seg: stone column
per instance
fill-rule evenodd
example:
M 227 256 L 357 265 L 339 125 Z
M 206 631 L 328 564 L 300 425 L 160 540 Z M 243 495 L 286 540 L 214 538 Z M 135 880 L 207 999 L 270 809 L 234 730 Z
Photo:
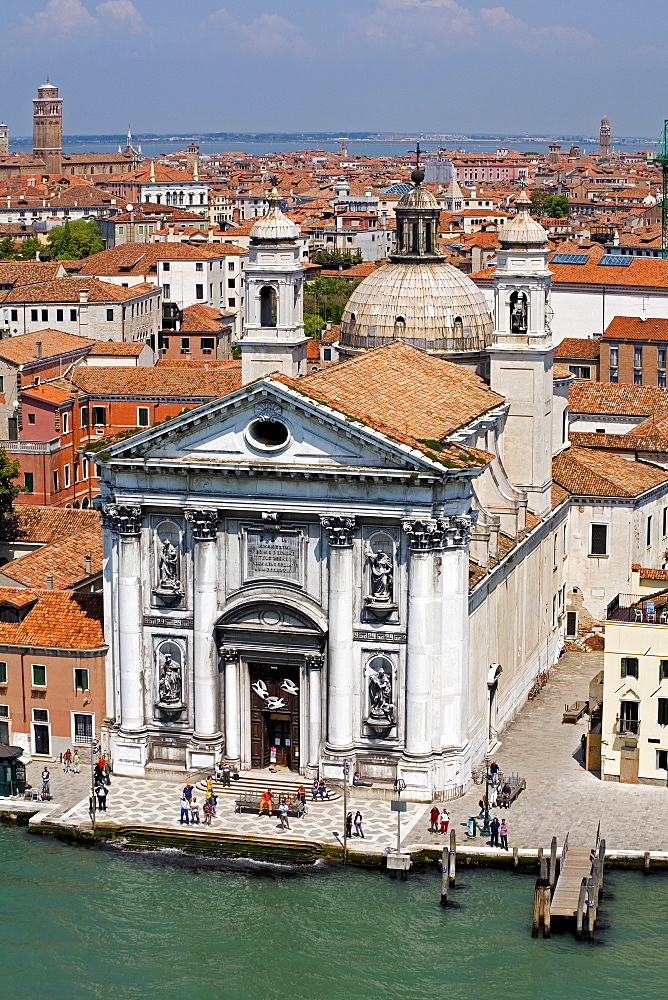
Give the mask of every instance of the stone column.
M 442 627 L 439 657 L 440 688 L 442 704 L 440 741 L 442 747 L 463 747 L 468 737 L 468 623 L 468 547 L 476 514 L 445 517 L 438 520 L 442 528 L 443 543 L 440 603 Z
M 222 653 L 224 661 L 225 681 L 225 704 L 224 708 L 225 720 L 225 759 L 236 765 L 240 765 L 240 714 L 239 691 L 239 654 L 237 649 L 229 648 L 223 648 Z
M 310 654 L 305 657 L 305 667 L 308 673 L 309 696 L 308 707 L 308 767 L 317 771 L 319 764 L 319 759 L 321 747 L 322 731 L 321 673 L 324 661 L 324 656 L 316 654 Z
M 433 641 L 435 625 L 434 551 L 442 547 L 442 533 L 437 520 L 431 519 L 403 521 L 403 528 L 408 536 L 410 551 L 408 590 L 408 611 L 406 681 L 406 722 L 405 745 L 407 753 L 420 756 L 428 755 L 432 750 L 431 727 L 431 700 L 433 696 Z
M 118 651 L 120 682 L 120 714 L 121 728 L 126 731 L 138 730 L 144 727 L 142 633 L 141 571 L 140 537 L 142 509 L 137 505 L 122 505 L 111 503 L 103 506 L 104 525 L 119 534 L 119 567 L 118 600 L 115 612 L 118 617 L 118 628 L 119 638 Z
M 328 721 L 327 738 L 328 748 L 334 751 L 351 750 L 353 742 L 354 666 L 353 657 L 353 534 L 356 518 L 343 516 L 321 516 L 321 523 L 329 538 L 329 591 L 328 686 Z
M 193 649 L 194 667 L 194 740 L 215 741 L 220 737 L 218 718 L 218 655 L 213 633 L 217 611 L 217 582 L 216 565 L 217 512 L 209 510 L 186 510 L 185 518 L 191 524 L 194 541 L 194 645 Z

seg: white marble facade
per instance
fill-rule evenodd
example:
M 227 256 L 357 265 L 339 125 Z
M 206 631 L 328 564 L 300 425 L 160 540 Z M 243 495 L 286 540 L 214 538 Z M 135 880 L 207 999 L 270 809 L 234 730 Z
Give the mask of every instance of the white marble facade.
M 193 768 L 210 766 L 222 756 L 245 769 L 265 762 L 267 752 L 259 743 L 280 734 L 290 767 L 304 775 L 340 776 L 344 756 L 370 778 L 392 780 L 401 775 L 417 798 L 465 783 L 471 766 L 467 730 L 468 593 L 471 480 L 480 470 L 438 477 L 423 457 L 273 380 L 266 379 L 113 447 L 103 470 L 106 622 L 109 647 L 106 737 L 118 774 L 143 775 L 149 765 L 174 763 Z M 285 441 L 275 444 L 278 427 L 285 429 Z

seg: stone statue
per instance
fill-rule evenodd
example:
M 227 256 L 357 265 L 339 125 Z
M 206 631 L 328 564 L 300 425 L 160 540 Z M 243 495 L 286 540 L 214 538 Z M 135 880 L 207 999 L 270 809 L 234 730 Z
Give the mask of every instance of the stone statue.
M 373 599 L 380 602 L 391 602 L 393 594 L 393 560 L 391 555 L 381 549 L 381 550 L 369 556 L 370 566 L 370 588 Z
M 179 570 L 179 556 L 178 549 L 169 538 L 165 538 L 162 542 L 162 546 L 159 561 L 158 575 L 159 577 L 159 590 L 174 593 L 181 593 L 181 586 Z
M 382 666 L 376 671 L 371 671 L 369 679 L 369 703 L 370 707 L 369 722 L 381 722 L 388 725 L 394 723 L 394 705 L 392 699 L 392 681 L 389 673 Z
M 511 332 L 521 334 L 526 333 L 527 329 L 527 303 L 525 293 L 519 293 L 512 304 L 511 309 Z
M 161 704 L 170 705 L 181 704 L 182 696 L 182 690 L 181 669 L 179 664 L 174 661 L 170 653 L 165 653 L 160 669 L 159 688 L 159 700 Z

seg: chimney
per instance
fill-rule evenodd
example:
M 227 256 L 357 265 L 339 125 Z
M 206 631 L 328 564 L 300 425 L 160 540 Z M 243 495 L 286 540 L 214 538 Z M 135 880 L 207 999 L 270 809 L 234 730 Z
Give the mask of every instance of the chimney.
M 81 288 L 79 291 L 79 303 L 88 303 L 89 290 L 86 288 Z
M 51 590 L 53 589 L 54 581 L 53 575 L 47 575 L 46 577 L 46 581 L 47 589 Z
M 85 571 L 87 576 L 90 576 L 92 572 L 92 556 L 89 554 L 85 556 Z
M 35 341 L 35 359 L 42 359 L 42 341 Z

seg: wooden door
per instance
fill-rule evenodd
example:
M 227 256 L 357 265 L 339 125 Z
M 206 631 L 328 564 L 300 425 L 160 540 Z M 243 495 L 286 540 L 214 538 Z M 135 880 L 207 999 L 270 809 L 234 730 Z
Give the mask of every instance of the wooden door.
M 260 768 L 269 766 L 271 747 L 276 746 L 278 764 L 298 770 L 299 724 L 299 670 L 292 667 L 257 664 L 250 667 L 251 698 L 250 716 L 251 744 L 251 766 Z
M 639 765 L 639 748 L 622 747 L 620 757 L 620 783 L 638 783 Z
M 49 725 L 33 724 L 34 734 L 35 754 L 48 756 L 50 753 Z

